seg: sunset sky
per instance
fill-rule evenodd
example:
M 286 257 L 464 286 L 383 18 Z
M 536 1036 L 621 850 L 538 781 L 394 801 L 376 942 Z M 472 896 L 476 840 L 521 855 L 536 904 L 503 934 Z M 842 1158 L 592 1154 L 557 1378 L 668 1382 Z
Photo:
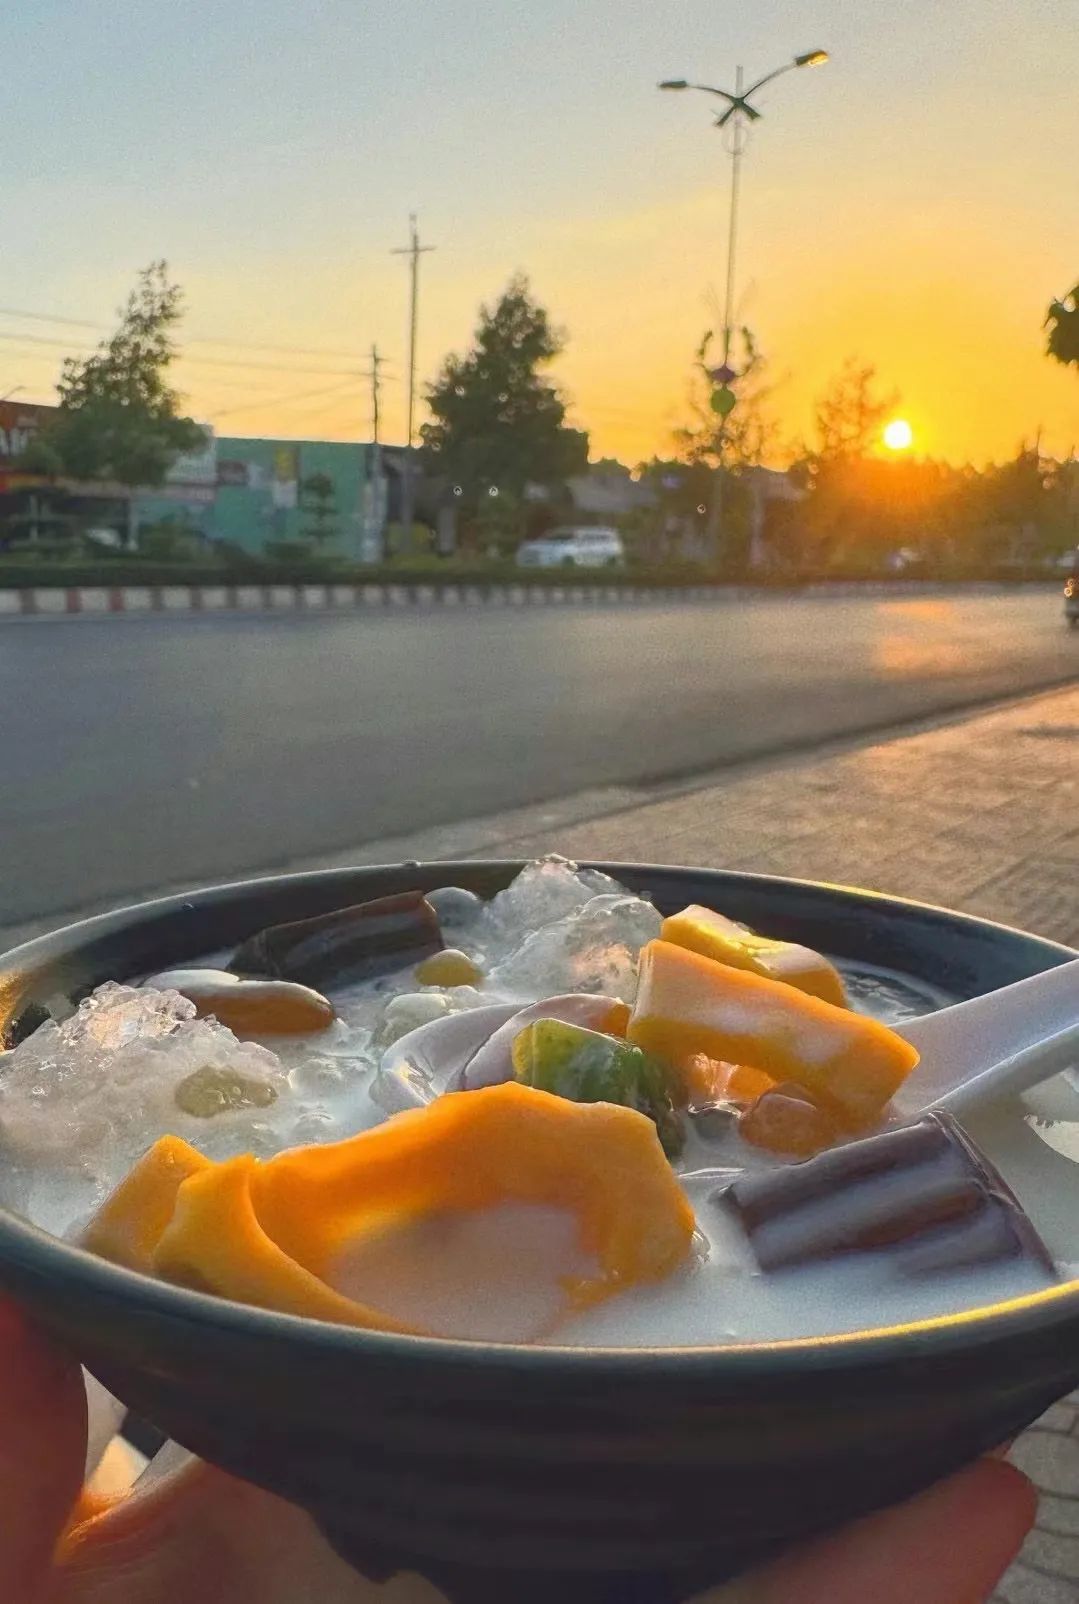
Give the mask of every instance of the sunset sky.
M 594 451 L 633 461 L 666 449 L 683 416 L 691 356 L 723 283 L 728 174 L 706 96 L 658 94 L 656 80 L 674 75 L 730 86 L 739 61 L 753 77 L 812 47 L 832 53 L 824 69 L 789 74 L 765 92 L 746 162 L 738 309 L 769 359 L 783 441 L 810 433 L 813 398 L 850 355 L 874 365 L 914 428 L 915 451 L 960 461 L 1006 457 L 1041 427 L 1048 450 L 1079 447 L 1079 377 L 1045 360 L 1041 324 L 1047 302 L 1079 278 L 1079 29 L 1073 0 L 678 0 L 245 0 L 22 0 L 5 15 L 0 98 L 0 390 L 47 401 L 64 350 L 93 342 L 145 262 L 164 255 L 187 292 L 189 344 L 177 372 L 192 412 L 224 433 L 369 438 L 370 396 L 358 373 L 373 340 L 388 358 L 384 437 L 403 436 L 407 303 L 403 245 L 412 208 L 436 253 L 423 258 L 419 374 L 430 378 L 445 350 L 466 344 L 478 309 L 520 267 L 570 339 L 555 372 Z

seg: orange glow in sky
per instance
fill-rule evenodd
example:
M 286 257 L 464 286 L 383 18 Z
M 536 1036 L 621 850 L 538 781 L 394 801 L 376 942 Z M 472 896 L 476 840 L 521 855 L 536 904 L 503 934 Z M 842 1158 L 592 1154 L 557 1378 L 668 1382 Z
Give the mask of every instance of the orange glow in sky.
M 729 87 L 739 61 L 752 79 L 815 45 L 831 54 L 819 71 L 789 73 L 762 91 L 744 163 L 735 306 L 766 356 L 780 463 L 812 439 L 814 400 L 849 357 L 872 364 L 922 454 L 962 462 L 1005 458 L 1040 432 L 1044 449 L 1063 454 L 1079 444 L 1079 381 L 1044 356 L 1044 310 L 1079 274 L 1073 159 L 1079 47 L 1072 0 L 957 0 L 899 8 L 826 0 L 765 0 L 720 18 L 713 0 L 657 8 L 636 0 L 540 0 L 523 9 L 495 0 L 326 0 L 297 26 L 293 0 L 260 0 L 256 48 L 245 12 L 224 0 L 194 0 L 197 28 L 185 10 L 117 0 L 103 29 L 88 8 L 60 0 L 66 25 L 48 33 L 49 109 L 42 114 L 42 8 L 16 8 L 5 27 L 4 219 L 8 238 L 0 326 L 0 391 L 48 401 L 64 350 L 92 345 L 145 262 L 164 255 L 187 293 L 186 350 L 176 372 L 193 413 L 225 434 L 370 438 L 371 390 L 363 376 L 372 342 L 384 356 L 383 439 L 404 437 L 407 336 L 406 237 L 410 210 L 435 252 L 422 258 L 419 354 L 421 382 L 470 337 L 478 308 L 522 268 L 569 341 L 553 371 L 593 449 L 631 462 L 671 450 L 672 430 L 685 421 L 693 354 L 704 330 L 721 322 L 730 168 L 709 97 L 657 92 L 659 79 L 679 76 Z

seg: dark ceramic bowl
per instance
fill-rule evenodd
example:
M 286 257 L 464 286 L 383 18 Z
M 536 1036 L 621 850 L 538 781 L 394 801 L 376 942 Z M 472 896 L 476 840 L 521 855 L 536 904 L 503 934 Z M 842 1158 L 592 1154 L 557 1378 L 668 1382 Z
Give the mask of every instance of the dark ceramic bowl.
M 132 1409 L 199 1454 L 308 1507 L 339 1550 L 374 1579 L 413 1569 L 437 1581 L 457 1604 L 629 1604 L 678 1600 L 790 1541 L 906 1495 L 1013 1435 L 1079 1381 L 1079 1283 L 940 1322 L 820 1340 L 702 1350 L 590 1351 L 509 1347 L 364 1333 L 231 1304 L 126 1272 L 0 1213 L 0 1280 Z M 17 1034 L 59 992 L 76 998 L 99 982 L 178 964 L 242 939 L 260 927 L 413 887 L 460 883 L 489 896 L 518 872 L 517 862 L 396 866 L 265 879 L 146 904 L 60 931 L 0 959 L 0 1021 Z M 771 933 L 893 968 L 967 998 L 1074 957 L 1066 948 L 982 921 L 852 890 L 729 873 L 602 864 L 667 911 L 697 900 Z

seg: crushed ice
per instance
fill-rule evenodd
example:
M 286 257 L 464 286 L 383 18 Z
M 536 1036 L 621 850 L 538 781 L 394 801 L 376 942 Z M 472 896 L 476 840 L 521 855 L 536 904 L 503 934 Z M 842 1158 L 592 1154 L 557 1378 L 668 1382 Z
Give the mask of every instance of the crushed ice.
M 487 976 L 482 987 L 418 988 L 411 967 L 337 997 L 338 1019 L 314 1044 L 308 1038 L 275 1042 L 276 1051 L 239 1038 L 212 1018 L 197 1019 L 195 1005 L 176 992 L 105 983 L 62 1025 L 50 1021 L 4 1057 L 0 1081 L 0 1202 L 61 1235 L 75 1230 L 161 1134 L 177 1134 L 214 1160 L 248 1151 L 263 1156 L 300 1143 L 337 1140 L 385 1117 L 369 1095 L 371 1076 L 381 1052 L 408 1031 L 433 1019 L 488 1003 L 587 991 L 633 1000 L 639 947 L 660 933 L 660 914 L 605 874 L 553 857 L 530 864 L 487 905 L 455 887 L 442 894 L 455 941 L 479 961 Z
M 267 1155 L 298 1139 L 294 1132 L 324 1107 L 324 1089 L 307 1084 L 297 1091 L 277 1055 L 258 1043 L 242 1041 L 215 1020 L 196 1018 L 195 1005 L 175 992 L 130 987 L 110 982 L 97 989 L 64 1024 L 47 1022 L 5 1057 L 0 1083 L 0 1202 L 61 1233 L 83 1220 L 159 1135 L 174 1132 L 216 1160 L 249 1151 Z M 248 1097 L 220 1100 L 219 1110 L 192 1113 L 193 1102 L 183 1091 L 194 1079 L 247 1088 Z

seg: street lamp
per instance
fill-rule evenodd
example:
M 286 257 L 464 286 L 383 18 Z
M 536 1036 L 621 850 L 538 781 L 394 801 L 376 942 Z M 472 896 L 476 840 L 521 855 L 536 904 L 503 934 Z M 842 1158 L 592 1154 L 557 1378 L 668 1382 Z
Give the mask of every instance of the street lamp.
M 663 90 L 695 90 L 717 96 L 728 104 L 716 119 L 715 126 L 730 130 L 725 144 L 732 161 L 731 193 L 724 314 L 724 366 L 728 365 L 731 344 L 734 276 L 741 166 L 741 159 L 747 142 L 748 124 L 759 120 L 763 114 L 750 102 L 750 97 L 768 83 L 794 69 L 822 65 L 829 60 L 827 51 L 818 49 L 801 54 L 757 80 L 746 89 L 743 85 L 743 67 L 737 66 L 734 93 L 712 86 L 691 83 L 684 79 L 672 79 L 661 82 L 658 87 Z

